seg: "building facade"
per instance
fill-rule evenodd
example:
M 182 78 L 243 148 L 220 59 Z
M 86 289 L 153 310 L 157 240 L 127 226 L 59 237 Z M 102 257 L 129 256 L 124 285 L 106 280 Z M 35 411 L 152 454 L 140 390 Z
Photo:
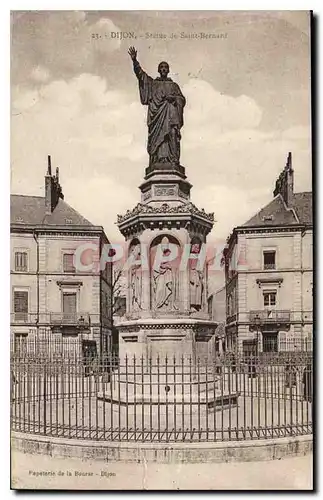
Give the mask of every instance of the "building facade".
M 102 227 L 93 225 L 65 202 L 59 182 L 57 168 L 56 175 L 52 175 L 49 156 L 47 173 L 45 177 L 45 197 L 15 195 L 11 196 L 11 333 L 14 343 L 33 338 L 43 338 L 58 342 L 62 339 L 75 339 L 92 351 L 105 352 L 111 350 L 112 302 L 112 270 L 109 262 L 102 271 L 100 264 L 100 258 L 103 247 L 109 243 Z M 84 248 L 80 261 L 83 265 L 78 266 L 75 251 Z
M 228 239 L 228 245 L 225 252 L 226 306 L 226 344 L 228 349 L 246 352 L 273 351 L 307 348 L 311 348 L 313 327 L 313 237 L 312 192 L 294 193 L 294 174 L 290 152 L 287 163 L 276 182 L 273 200 L 242 226 L 236 227 Z

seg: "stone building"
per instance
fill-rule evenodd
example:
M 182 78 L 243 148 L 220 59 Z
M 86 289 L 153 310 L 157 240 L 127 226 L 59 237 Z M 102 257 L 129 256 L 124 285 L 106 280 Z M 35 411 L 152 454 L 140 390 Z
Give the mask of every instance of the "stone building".
M 13 343 L 20 342 L 28 338 L 42 338 L 54 343 L 62 339 L 81 340 L 81 344 L 99 352 L 109 351 L 111 347 L 111 324 L 112 308 L 111 287 L 112 271 L 109 263 L 101 271 L 99 255 L 101 255 L 103 246 L 109 243 L 102 227 L 93 225 L 64 201 L 57 170 L 56 175 L 52 175 L 50 157 L 48 157 L 48 170 L 45 177 L 45 197 L 18 195 L 11 195 L 11 332 Z M 77 266 L 75 250 L 85 248 L 80 261 L 88 266 Z
M 208 299 L 208 311 L 210 319 L 217 324 L 215 334 L 212 338 L 209 343 L 209 353 L 217 354 L 225 351 L 225 334 L 226 312 L 226 288 L 227 287 L 223 286 L 212 293 L 209 294 Z
M 313 324 L 313 237 L 312 192 L 294 193 L 294 174 L 290 152 L 286 165 L 276 182 L 273 200 L 244 224 L 235 228 L 229 237 L 225 255 L 226 305 L 226 340 L 227 348 L 248 351 L 276 351 L 311 347 Z
M 210 318 L 217 323 L 226 323 L 226 287 L 224 286 L 214 292 L 209 294 L 208 301 L 208 310 Z

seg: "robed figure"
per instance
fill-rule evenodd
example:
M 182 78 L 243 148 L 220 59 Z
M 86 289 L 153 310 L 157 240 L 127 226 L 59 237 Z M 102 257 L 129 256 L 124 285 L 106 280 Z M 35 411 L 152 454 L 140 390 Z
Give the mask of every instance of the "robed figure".
M 138 79 L 141 104 L 148 106 L 147 120 L 148 130 L 148 138 L 147 149 L 150 159 L 150 165 L 157 163 L 169 163 L 173 165 L 179 165 L 180 157 L 180 145 L 181 135 L 180 130 L 183 125 L 183 111 L 186 101 L 178 85 L 168 77 L 169 70 L 169 66 L 167 62 L 161 62 L 158 67 L 158 71 L 161 76 L 154 79 L 143 70 L 137 60 L 137 52 L 134 47 L 130 47 L 129 54 L 133 62 L 134 71 Z
M 199 268 L 199 261 L 195 259 L 190 259 L 190 272 L 189 276 L 190 288 L 190 306 L 193 311 L 195 310 L 198 311 L 202 308 L 204 288 L 204 271 Z M 199 255 L 201 249 L 201 243 L 199 242 L 193 241 L 191 247 L 191 254 Z
M 141 309 L 142 289 L 142 279 L 141 258 L 140 245 L 135 245 L 131 250 L 131 257 L 133 261 L 130 271 L 130 282 L 131 304 L 132 310 L 136 310 Z
M 203 272 L 195 268 L 197 267 L 192 267 L 190 271 L 190 304 L 191 308 L 196 310 L 200 310 L 202 306 L 203 294 L 204 287 L 203 278 Z
M 153 308 L 160 310 L 178 310 L 177 301 L 177 277 L 176 268 L 174 268 L 174 262 L 166 261 L 170 253 L 169 245 L 169 241 L 167 237 L 164 237 L 161 243 L 162 256 L 167 258 L 153 267 L 152 280 L 153 278 Z

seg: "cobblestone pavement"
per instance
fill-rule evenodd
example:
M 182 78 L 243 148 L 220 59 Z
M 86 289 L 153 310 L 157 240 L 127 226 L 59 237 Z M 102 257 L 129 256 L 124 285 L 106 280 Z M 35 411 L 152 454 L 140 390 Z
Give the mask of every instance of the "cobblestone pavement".
M 262 462 L 228 463 L 212 464 L 208 463 L 194 464 L 153 464 L 109 463 L 56 458 L 39 455 L 29 455 L 12 451 L 12 481 L 11 486 L 15 488 L 52 489 L 89 489 L 112 490 L 188 490 L 192 489 L 211 490 L 223 490 L 227 489 L 238 490 L 258 489 L 267 490 L 312 490 L 313 472 L 312 455 Z M 38 475 L 45 472 L 49 475 Z M 59 471 L 64 474 L 60 476 Z

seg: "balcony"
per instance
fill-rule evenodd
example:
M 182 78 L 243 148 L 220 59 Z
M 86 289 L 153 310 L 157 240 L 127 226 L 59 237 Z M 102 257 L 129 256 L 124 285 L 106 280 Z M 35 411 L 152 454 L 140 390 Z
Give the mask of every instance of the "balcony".
M 291 314 L 290 310 L 271 310 L 267 309 L 269 310 L 264 310 L 250 311 L 249 316 L 249 322 L 256 325 L 257 324 L 261 325 L 268 324 L 289 324 L 291 320 Z
M 107 324 L 111 324 L 111 319 L 100 315 L 101 314 L 92 314 L 87 312 L 73 313 L 49 313 L 51 312 L 46 313 L 42 312 L 38 313 L 34 312 L 33 313 L 27 312 L 12 312 L 10 315 L 10 323 L 13 325 L 43 326 L 77 326 L 81 328 L 83 326 L 87 328 L 90 326 L 98 326 L 102 323 Z
M 50 321 L 51 325 L 56 326 L 72 326 L 80 328 L 86 328 L 90 326 L 90 317 L 89 313 L 83 313 L 76 312 L 72 313 L 50 313 Z
M 10 320 L 11 324 L 23 324 L 27 325 L 37 324 L 37 313 L 19 312 L 12 312 L 10 316 Z
M 264 270 L 275 270 L 276 268 L 276 267 L 275 263 L 265 263 L 264 266 Z

